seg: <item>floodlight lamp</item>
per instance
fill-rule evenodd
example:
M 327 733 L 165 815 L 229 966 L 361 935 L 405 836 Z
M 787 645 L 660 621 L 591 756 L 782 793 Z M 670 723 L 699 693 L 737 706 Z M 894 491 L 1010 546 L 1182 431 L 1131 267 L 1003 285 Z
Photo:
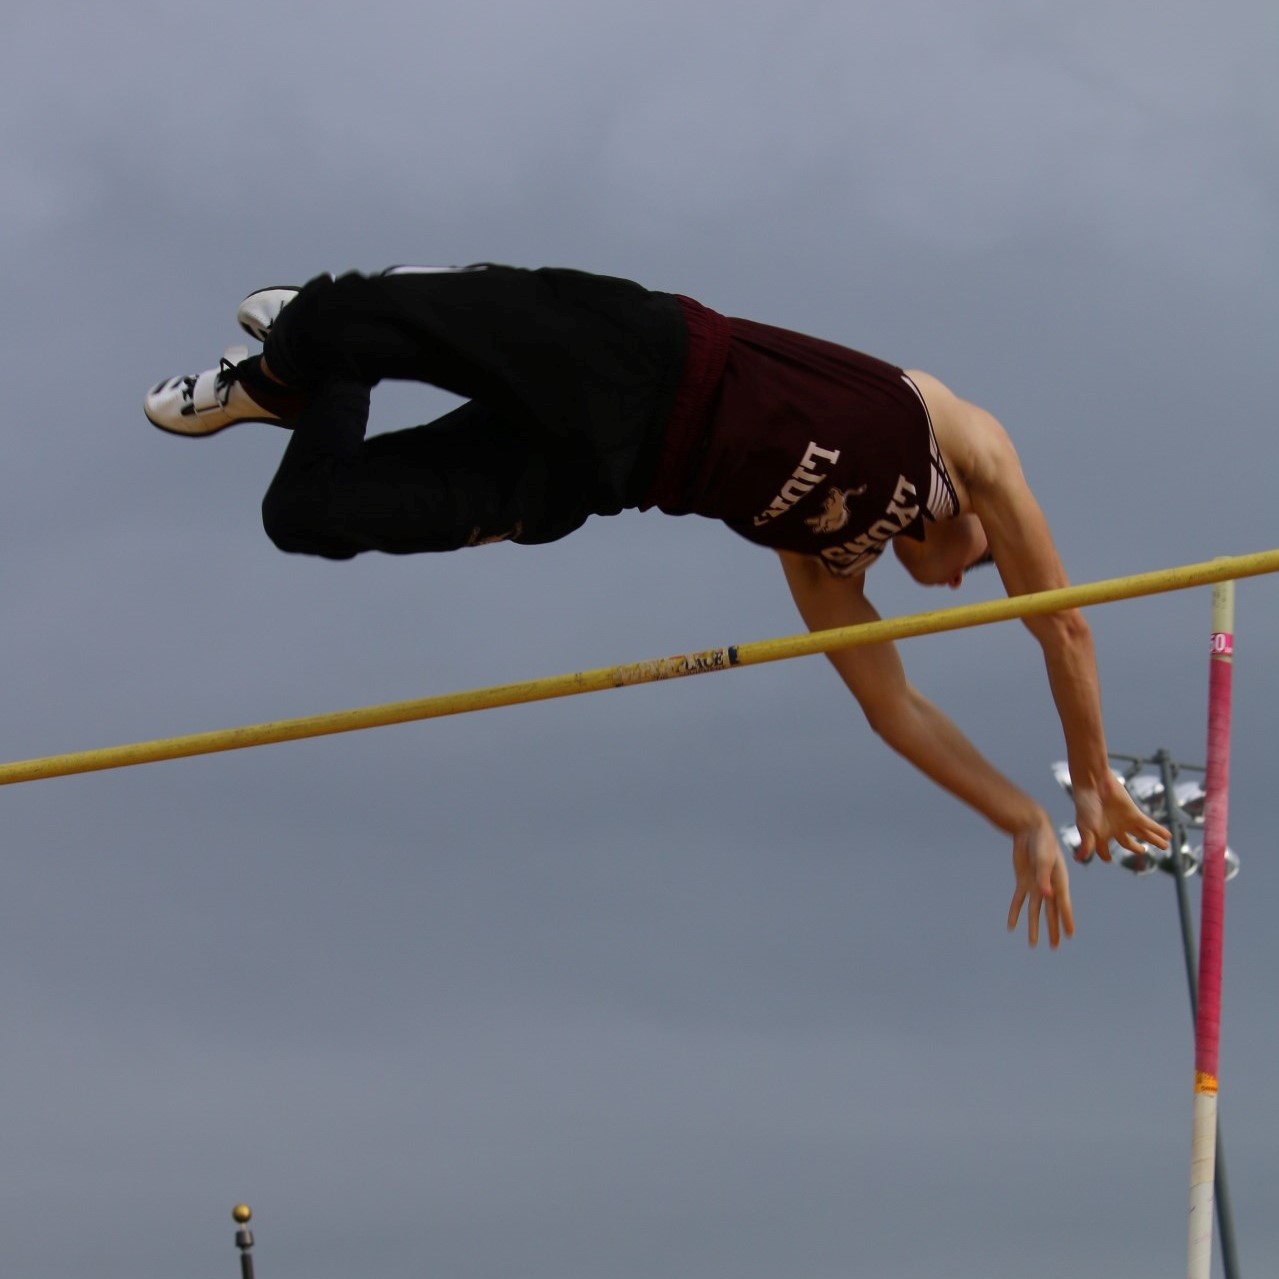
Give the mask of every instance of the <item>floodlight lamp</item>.
M 1225 850 L 1225 878 L 1227 882 L 1236 877 L 1240 869 L 1240 858 L 1228 845 Z M 1203 871 L 1202 857 L 1196 865 L 1196 872 L 1202 875 Z
M 1141 773 L 1126 782 L 1128 793 L 1151 816 L 1164 810 L 1164 787 L 1162 782 L 1157 776 L 1147 773 Z
M 1180 849 L 1175 852 L 1171 850 L 1158 856 L 1158 869 L 1170 875 L 1180 873 L 1184 879 L 1199 872 L 1199 855 L 1201 850 L 1197 847 L 1193 848 L 1187 843 L 1183 843 Z
M 1159 868 L 1161 858 L 1157 851 L 1152 849 L 1146 849 L 1136 852 L 1121 848 L 1117 852 L 1116 860 L 1121 867 L 1137 875 L 1149 874 Z
M 1203 825 L 1206 796 L 1205 789 L 1201 781 L 1189 780 L 1176 783 L 1174 789 L 1175 802 L 1193 826 Z

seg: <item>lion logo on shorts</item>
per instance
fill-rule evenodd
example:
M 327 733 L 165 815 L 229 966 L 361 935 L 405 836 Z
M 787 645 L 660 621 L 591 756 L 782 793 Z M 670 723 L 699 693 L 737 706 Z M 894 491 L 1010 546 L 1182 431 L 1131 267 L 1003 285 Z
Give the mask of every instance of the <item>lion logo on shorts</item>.
M 834 487 L 829 490 L 820 513 L 805 520 L 806 524 L 818 534 L 828 534 L 838 532 L 846 527 L 851 517 L 849 506 L 850 499 L 862 496 L 867 490 L 868 485 L 864 484 L 856 488 L 844 490 Z

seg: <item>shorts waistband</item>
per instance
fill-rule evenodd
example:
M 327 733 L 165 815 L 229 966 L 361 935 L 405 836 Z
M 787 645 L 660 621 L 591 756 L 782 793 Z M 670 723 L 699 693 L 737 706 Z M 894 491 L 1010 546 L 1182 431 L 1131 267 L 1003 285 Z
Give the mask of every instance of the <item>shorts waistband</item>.
M 706 409 L 718 385 L 726 363 L 729 344 L 729 322 L 726 317 L 683 295 L 675 295 L 683 312 L 688 334 L 688 347 L 684 369 L 666 425 L 652 482 L 640 503 L 641 510 L 658 507 L 670 514 L 684 514 L 690 511 L 696 461 L 703 445 L 707 426 Z

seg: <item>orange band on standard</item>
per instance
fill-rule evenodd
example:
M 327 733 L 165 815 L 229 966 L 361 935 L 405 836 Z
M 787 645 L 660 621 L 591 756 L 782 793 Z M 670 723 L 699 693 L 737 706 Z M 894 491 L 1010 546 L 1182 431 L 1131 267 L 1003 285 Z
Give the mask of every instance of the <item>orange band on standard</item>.
M 1195 1075 L 1195 1082 L 1194 1091 L 1198 1093 L 1215 1095 L 1218 1091 L 1218 1080 L 1216 1076 L 1202 1071 L 1197 1071 Z

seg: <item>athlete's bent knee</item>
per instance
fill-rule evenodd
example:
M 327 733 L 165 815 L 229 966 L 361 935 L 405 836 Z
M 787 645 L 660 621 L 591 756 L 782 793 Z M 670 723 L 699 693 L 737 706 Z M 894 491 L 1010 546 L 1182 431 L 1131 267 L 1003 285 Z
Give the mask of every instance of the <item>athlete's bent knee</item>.
M 316 501 L 313 496 L 281 485 L 272 485 L 262 501 L 262 521 L 265 532 L 277 548 L 288 553 L 313 555 L 333 559 L 350 559 L 359 552 L 337 533 L 328 519 L 324 503 Z

